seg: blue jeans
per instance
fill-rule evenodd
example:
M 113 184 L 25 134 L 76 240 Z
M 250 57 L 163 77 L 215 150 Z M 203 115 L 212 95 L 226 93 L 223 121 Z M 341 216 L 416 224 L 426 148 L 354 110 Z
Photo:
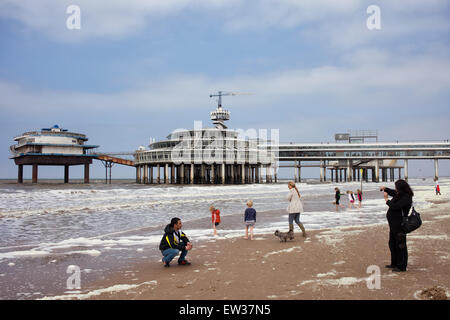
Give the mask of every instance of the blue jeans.
M 300 219 L 299 221 L 300 215 L 300 213 L 291 213 L 293 214 L 289 214 L 288 218 L 289 220 L 289 224 L 293 224 L 294 221 L 294 219 L 297 224 L 300 224 Z
M 171 248 L 169 248 L 162 251 L 163 259 L 164 262 L 169 263 L 177 256 L 180 250 Z M 178 262 L 180 262 L 184 260 L 188 252 L 187 250 L 183 249 L 182 251 L 181 249 L 181 254 L 178 260 Z

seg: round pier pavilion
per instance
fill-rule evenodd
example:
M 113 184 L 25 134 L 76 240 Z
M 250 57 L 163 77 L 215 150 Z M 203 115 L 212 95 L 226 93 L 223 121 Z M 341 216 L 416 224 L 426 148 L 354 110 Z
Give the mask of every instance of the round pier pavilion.
M 219 106 L 210 115 L 215 127 L 211 128 L 203 128 L 196 122 L 193 130 L 178 130 L 168 135 L 166 140 L 150 143 L 148 151 L 142 147 L 135 152 L 136 182 L 146 184 L 238 184 L 270 182 L 276 182 L 277 178 L 275 167 L 275 152 L 271 148 L 270 141 L 250 138 L 244 139 L 238 131 L 227 129 L 223 121 L 229 120 L 229 111 L 223 109 L 219 98 Z

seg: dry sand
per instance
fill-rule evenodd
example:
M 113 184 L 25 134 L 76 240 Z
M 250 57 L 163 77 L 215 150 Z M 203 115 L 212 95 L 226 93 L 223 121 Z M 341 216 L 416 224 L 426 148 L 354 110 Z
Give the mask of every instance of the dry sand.
M 266 299 L 443 299 L 449 298 L 450 278 L 450 239 L 448 234 L 450 223 L 450 206 L 448 202 L 439 201 L 435 203 L 430 210 L 421 212 L 423 223 L 421 228 L 408 235 L 407 242 L 409 255 L 408 272 L 396 273 L 383 267 L 391 261 L 388 246 L 388 225 L 361 226 L 309 231 L 308 238 L 303 238 L 299 229 L 296 229 L 295 240 L 281 243 L 273 234 L 259 235 L 252 241 L 241 238 L 225 239 L 200 243 L 188 254 L 188 259 L 192 262 L 192 266 L 178 266 L 175 259 L 170 268 L 164 268 L 160 261 L 151 261 L 128 268 L 134 272 L 116 274 L 95 285 L 101 288 L 86 295 L 76 295 L 72 298 L 111 299 L 165 299 L 170 300 L 193 299 L 235 299 L 239 300 Z M 380 271 L 380 289 L 369 289 L 367 283 L 372 273 L 368 273 L 368 266 L 378 266 Z

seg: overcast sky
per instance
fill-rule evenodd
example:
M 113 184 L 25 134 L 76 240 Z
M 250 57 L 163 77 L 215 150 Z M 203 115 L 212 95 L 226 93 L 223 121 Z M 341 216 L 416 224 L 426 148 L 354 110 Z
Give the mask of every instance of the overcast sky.
M 447 0 L 373 1 L 347 0 L 129 0 L 125 1 L 103 0 L 0 0 L 0 178 L 16 178 L 17 170 L 8 153 L 13 137 L 25 131 L 39 129 L 57 124 L 69 130 L 88 134 L 90 144 L 100 145 L 101 151 L 133 151 L 141 145 L 148 145 L 150 138 L 162 139 L 174 129 L 194 127 L 194 120 L 201 120 L 205 126 L 210 126 L 209 113 L 217 104 L 209 95 L 219 90 L 254 93 L 250 95 L 226 97 L 223 104 L 231 113 L 230 128 L 280 129 L 280 141 L 314 142 L 333 141 L 334 133 L 360 129 L 378 129 L 381 141 L 450 139 L 450 42 L 450 8 Z M 68 5 L 77 4 L 81 10 L 81 29 L 69 30 L 66 25 Z M 371 4 L 381 8 L 381 30 L 368 30 L 366 21 L 370 15 L 366 11 Z M 410 164 L 414 174 L 431 174 L 433 169 L 430 160 Z M 63 177 L 63 168 L 52 167 L 39 170 L 42 178 Z M 112 176 L 134 178 L 134 169 L 114 167 Z M 91 177 L 104 177 L 104 168 L 97 161 L 91 169 Z M 448 161 L 442 161 L 441 174 L 450 175 Z M 81 168 L 73 170 L 73 177 L 82 177 Z M 27 167 L 24 178 L 31 177 Z

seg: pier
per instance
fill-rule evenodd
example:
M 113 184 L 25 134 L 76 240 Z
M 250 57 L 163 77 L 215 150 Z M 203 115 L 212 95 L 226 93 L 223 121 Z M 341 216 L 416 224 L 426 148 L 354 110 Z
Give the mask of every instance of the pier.
M 291 163 L 278 166 L 293 168 L 293 179 L 298 182 L 302 181 L 301 172 L 301 167 L 318 167 L 320 181 L 345 182 L 358 181 L 362 180 L 368 182 L 393 181 L 400 178 L 408 180 L 409 174 L 409 160 L 434 160 L 434 178 L 439 179 L 439 160 L 450 160 L 450 142 L 439 142 L 417 143 L 413 142 L 395 143 L 383 143 L 368 145 L 349 145 L 345 146 L 329 144 L 319 149 L 316 144 L 304 145 L 297 145 L 298 149 L 295 149 L 296 145 L 290 143 L 289 147 L 280 145 L 280 154 L 279 158 L 280 163 L 289 162 Z M 345 147 L 346 152 L 340 155 Z
M 23 183 L 23 166 L 28 165 L 32 166 L 32 183 L 38 183 L 38 166 L 64 166 L 64 182 L 69 183 L 69 166 L 84 165 L 84 182 L 89 184 L 89 167 L 95 159 L 102 162 L 106 170 L 105 181 L 111 183 L 112 166 L 116 164 L 135 167 L 137 184 L 176 184 L 183 185 L 276 183 L 278 179 L 278 168 L 292 168 L 292 180 L 302 183 L 302 168 L 317 167 L 320 182 L 350 182 L 354 181 L 385 182 L 401 178 L 409 180 L 409 160 L 434 160 L 434 178 L 439 179 L 439 161 L 450 159 L 450 144 L 449 140 L 430 142 L 379 142 L 377 132 L 366 132 L 335 134 L 335 142 L 319 143 L 282 143 L 261 139 L 244 139 L 237 131 L 228 129 L 224 122 L 230 119 L 230 112 L 222 108 L 221 97 L 227 93 L 218 92 L 219 99 L 217 109 L 209 114 L 215 127 L 178 131 L 168 135 L 167 139 L 151 143 L 148 149 L 142 147 L 132 152 L 93 152 L 98 146 L 84 144 L 88 139 L 84 134 L 69 132 L 56 126 L 38 131 L 27 132 L 15 138 L 17 144 L 10 147 L 15 163 L 18 167 L 17 183 Z M 134 160 L 122 159 L 124 155 L 133 156 Z
M 297 183 L 302 181 L 301 168 L 314 167 L 319 169 L 318 175 L 321 182 L 347 182 L 363 180 L 367 182 L 394 181 L 394 179 L 402 178 L 408 181 L 409 173 L 409 161 L 430 159 L 434 160 L 434 178 L 439 179 L 439 160 L 450 160 L 450 143 L 446 141 L 441 142 L 409 142 L 350 144 L 337 144 L 333 143 L 323 144 L 282 144 L 271 147 L 279 150 L 274 162 L 268 165 L 260 164 L 229 164 L 225 162 L 212 164 L 204 163 L 196 164 L 194 160 L 180 164 L 174 164 L 170 158 L 170 154 L 157 151 L 151 152 L 152 161 L 145 157 L 146 152 L 136 153 L 136 182 L 147 184 L 225 184 L 268 183 L 277 182 L 277 168 L 293 168 L 292 177 Z
M 169 135 L 167 139 L 150 144 L 148 150 L 142 149 L 135 151 L 136 183 L 149 184 L 221 184 L 276 183 L 278 168 L 293 168 L 293 181 L 302 182 L 301 169 L 307 167 L 317 167 L 320 182 L 347 182 L 363 180 L 367 182 L 394 181 L 396 177 L 408 180 L 409 174 L 408 165 L 410 160 L 433 159 L 435 168 L 435 178 L 438 179 L 438 161 L 450 159 L 450 144 L 448 140 L 432 142 L 379 142 L 378 132 L 367 130 L 335 134 L 335 142 L 319 143 L 276 143 L 272 141 L 244 139 L 235 131 L 227 129 L 223 122 L 230 119 L 229 111 L 223 109 L 221 103 L 222 92 L 219 92 L 218 108 L 210 115 L 216 128 L 205 129 L 201 128 Z

